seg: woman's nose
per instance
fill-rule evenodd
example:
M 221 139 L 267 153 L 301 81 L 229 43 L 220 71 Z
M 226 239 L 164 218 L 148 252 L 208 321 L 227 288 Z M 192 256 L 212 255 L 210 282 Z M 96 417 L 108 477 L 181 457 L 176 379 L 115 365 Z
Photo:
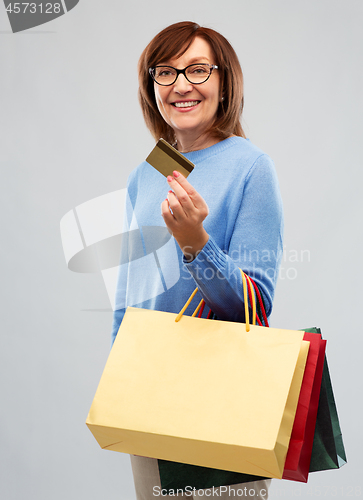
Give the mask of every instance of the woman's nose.
M 193 86 L 192 85 L 186 78 L 184 74 L 179 74 L 177 79 L 175 83 L 174 84 L 174 91 L 175 91 L 179 93 L 185 93 L 192 90 Z

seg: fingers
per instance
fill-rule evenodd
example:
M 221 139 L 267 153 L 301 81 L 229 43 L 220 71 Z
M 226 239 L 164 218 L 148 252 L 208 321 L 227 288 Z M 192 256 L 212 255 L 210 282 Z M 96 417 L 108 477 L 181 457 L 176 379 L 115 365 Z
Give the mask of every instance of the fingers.
M 171 211 L 175 220 L 179 220 L 189 217 L 191 210 L 195 209 L 191 202 L 192 201 L 186 197 L 189 196 L 185 193 L 180 195 L 179 199 L 174 192 L 170 190 L 168 193 L 167 198 L 169 205 Z
M 190 201 L 197 209 L 202 208 L 207 205 L 204 200 L 201 196 L 182 174 L 174 170 L 173 176 L 168 176 L 167 179 L 169 185 L 173 190 L 182 205 L 186 204 Z
M 170 210 L 169 203 L 168 199 L 166 199 L 162 202 L 161 207 L 161 214 L 167 226 L 171 228 L 171 227 L 174 223 L 176 220 L 173 214 Z
M 169 191 L 168 196 L 161 204 L 161 214 L 164 220 L 166 225 L 170 230 L 173 233 L 183 227 L 185 223 L 192 222 L 188 217 L 185 212 L 175 195 L 172 191 Z
M 181 173 L 177 171 L 173 171 L 173 176 L 168 176 L 168 178 L 171 177 L 171 179 L 175 180 L 179 185 L 183 187 L 183 188 L 189 195 L 193 196 L 197 193 L 195 189 Z
M 208 214 L 208 206 L 203 198 L 185 178 L 183 175 L 174 170 L 173 176 L 168 176 L 167 180 L 170 188 L 167 197 L 161 204 L 161 214 L 169 231 L 171 232 L 184 254 L 186 249 L 188 256 L 193 256 L 197 255 L 207 242 L 209 237 L 203 226 L 203 222 Z
M 169 186 L 173 191 L 169 191 L 168 196 L 169 202 L 174 202 L 173 198 L 171 195 L 172 192 L 174 192 L 177 199 L 186 212 L 194 207 L 193 201 L 187 191 L 177 181 L 177 180 L 170 176 L 168 176 L 167 179 Z
M 202 197 L 181 174 L 175 171 L 173 176 L 168 176 L 167 179 L 169 185 L 172 190 L 169 190 L 167 197 L 161 205 L 161 212 L 166 224 L 173 232 L 181 230 L 187 231 L 191 228 L 199 227 L 208 214 L 208 206 Z

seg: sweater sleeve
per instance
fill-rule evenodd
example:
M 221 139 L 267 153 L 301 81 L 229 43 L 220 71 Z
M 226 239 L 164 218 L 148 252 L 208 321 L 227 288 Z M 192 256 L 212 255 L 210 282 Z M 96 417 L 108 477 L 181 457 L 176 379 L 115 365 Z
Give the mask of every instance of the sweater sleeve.
M 240 186 L 233 188 L 241 190 L 241 201 L 230 240 L 223 250 L 218 246 L 211 234 L 207 243 L 195 259 L 188 263 L 184 260 L 184 264 L 193 277 L 208 307 L 212 309 L 219 319 L 234 321 L 244 321 L 244 307 L 242 278 L 239 268 L 255 280 L 263 294 L 266 304 L 266 310 L 267 316 L 271 314 L 274 292 L 283 249 L 283 213 L 277 178 L 273 163 L 267 155 L 260 155 L 254 163 Z M 224 224 L 229 217 L 229 213 L 220 213 L 220 224 Z
M 133 209 L 129 193 L 130 187 L 130 180 L 134 177 L 130 174 L 127 184 L 124 208 L 122 240 L 121 246 L 120 263 L 118 273 L 115 301 L 115 310 L 113 316 L 113 321 L 111 333 L 111 348 L 114 342 L 126 311 L 127 279 L 129 267 L 129 256 L 128 231 L 132 230 L 134 222 L 133 217 Z

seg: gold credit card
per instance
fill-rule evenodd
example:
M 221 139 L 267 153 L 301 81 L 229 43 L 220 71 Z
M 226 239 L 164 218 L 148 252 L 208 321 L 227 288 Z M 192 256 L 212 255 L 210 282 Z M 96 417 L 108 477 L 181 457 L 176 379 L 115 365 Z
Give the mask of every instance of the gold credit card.
M 154 148 L 146 159 L 146 161 L 162 174 L 166 177 L 170 174 L 172 177 L 174 169 L 178 171 L 186 177 L 191 173 L 194 167 L 193 163 L 187 159 L 167 142 L 163 139 L 160 139 Z

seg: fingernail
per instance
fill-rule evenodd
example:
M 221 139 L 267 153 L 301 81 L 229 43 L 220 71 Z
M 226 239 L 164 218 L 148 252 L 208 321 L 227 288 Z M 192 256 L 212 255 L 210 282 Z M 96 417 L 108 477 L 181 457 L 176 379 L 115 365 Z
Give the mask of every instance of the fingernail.
M 170 182 L 174 179 L 169 175 L 167 177 L 167 181 Z
M 179 177 L 180 173 L 177 171 L 173 171 L 173 174 L 175 178 Z

